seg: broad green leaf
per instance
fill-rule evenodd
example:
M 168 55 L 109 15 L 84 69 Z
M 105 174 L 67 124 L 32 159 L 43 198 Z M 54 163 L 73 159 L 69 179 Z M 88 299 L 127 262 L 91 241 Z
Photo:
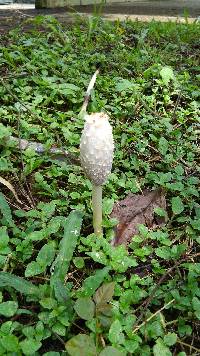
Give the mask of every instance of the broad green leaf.
M 171 248 L 171 258 L 176 258 L 176 259 L 180 258 L 180 257 L 183 253 L 183 252 L 187 250 L 187 245 L 185 244 L 180 244 L 178 245 L 173 245 Z
M 122 328 L 121 324 L 119 320 L 115 320 L 112 324 L 109 330 L 109 339 L 111 343 L 116 344 L 122 344 L 124 341 L 124 334 L 122 332 Z
M 1 227 L 0 228 L 0 249 L 4 248 L 8 245 L 9 239 L 9 237 L 7 233 L 7 228 L 3 226 Z
M 9 159 L 7 159 L 3 157 L 1 157 L 0 160 L 0 171 L 4 172 L 9 171 L 10 171 L 10 163 Z M 2 181 L 2 177 L 0 177 L 0 182 Z
M 0 329 L 2 333 L 3 332 L 5 334 L 9 334 L 7 335 L 11 334 L 12 330 L 13 323 L 10 319 L 9 321 L 7 321 L 2 324 Z
M 155 214 L 156 214 L 161 217 L 167 217 L 167 214 L 165 210 L 159 207 L 155 208 L 154 209 Z
M 95 309 L 95 305 L 91 298 L 85 297 L 81 297 L 77 299 L 75 303 L 74 308 L 76 312 L 82 319 L 86 320 L 90 320 L 94 317 Z
M 168 150 L 168 141 L 163 137 L 161 137 L 159 141 L 159 147 L 158 145 L 159 151 L 163 156 L 166 155 L 166 154 Z
M 136 304 L 142 299 L 148 295 L 146 291 L 138 286 L 136 285 L 132 285 L 131 289 L 132 288 L 133 297 L 132 295 L 132 303 L 136 303 Z
M 74 317 L 74 311 L 72 310 L 73 311 L 69 311 L 69 308 L 67 306 L 66 304 L 67 310 L 63 312 L 62 313 L 59 317 L 58 315 L 58 320 L 62 325 L 66 326 L 70 326 L 71 324 L 71 317 Z
M 31 232 L 28 236 L 27 234 L 27 239 L 31 240 L 32 241 L 39 241 L 45 238 L 46 236 L 46 231 L 45 229 L 43 230 L 35 231 Z
M 60 228 L 63 224 L 63 222 L 64 222 L 66 218 L 62 216 L 54 216 L 54 218 L 53 216 L 49 222 L 48 222 L 46 230 L 47 234 L 49 234 L 49 235 L 57 233 Z
M 177 335 L 175 333 L 169 332 L 164 336 L 164 341 L 165 345 L 170 346 L 174 345 L 176 343 L 177 339 Z
M 70 192 L 70 197 L 73 199 L 79 199 L 80 198 L 80 194 L 77 192 L 72 192 L 71 194 Z
M 44 203 L 39 203 L 38 209 L 39 208 L 41 209 L 41 213 L 43 217 L 44 215 L 45 221 L 50 219 L 54 213 L 56 208 L 56 204 L 55 201 L 50 201 L 52 202 Z
M 18 303 L 13 301 L 6 301 L 8 302 L 4 302 L 0 304 L 0 315 L 2 315 L 6 317 L 10 317 L 14 315 L 16 312 L 18 308 Z
M 172 356 L 172 354 L 169 348 L 166 346 L 161 338 L 160 338 L 158 339 L 157 339 L 156 343 L 153 348 L 153 352 L 154 356 Z
M 108 260 L 105 253 L 101 251 L 94 251 L 96 250 L 90 252 L 86 252 L 87 255 L 91 257 L 94 261 L 100 263 L 104 265 L 107 265 L 108 264 Z
M 25 341 L 20 342 L 20 345 L 24 354 L 27 355 L 34 355 L 37 350 L 42 346 L 41 342 L 35 340 L 35 339 L 30 338 L 28 339 L 23 340 Z
M 96 271 L 94 275 L 89 277 L 84 280 L 82 287 L 80 291 L 81 296 L 92 296 L 96 290 L 104 280 L 104 278 L 108 275 L 110 268 L 111 267 L 104 267 L 103 269 L 99 270 Z
M 25 276 L 27 277 L 31 277 L 42 273 L 46 271 L 47 266 L 50 266 L 54 258 L 55 254 L 55 243 L 53 242 L 49 242 L 42 247 L 37 256 L 36 261 L 33 261 L 28 264 L 25 271 Z
M 180 197 L 178 195 L 177 197 L 173 197 L 171 201 L 172 203 L 172 210 L 174 214 L 179 214 L 183 212 L 184 208 L 183 202 L 182 201 Z
M 195 314 L 198 319 L 200 320 L 200 299 L 196 298 L 198 297 L 193 297 L 192 302 L 193 309 L 195 310 Z
M 163 259 L 167 259 L 166 260 L 170 259 L 171 255 L 171 248 L 168 246 L 163 246 L 155 249 L 155 254 L 159 257 Z
M 183 176 L 184 174 L 184 170 L 183 165 L 179 164 L 175 167 L 175 171 L 178 176 Z
M 45 268 L 38 263 L 39 262 L 33 261 L 29 263 L 26 268 L 25 273 L 25 277 L 31 277 L 37 275 L 38 275 L 44 272 Z
M 58 302 L 63 303 L 66 305 L 70 302 L 70 288 L 71 288 L 69 283 L 64 284 L 61 280 L 57 279 L 53 280 L 53 285 L 54 289 L 55 297 L 58 301 Z M 52 283 L 52 280 L 51 281 Z M 69 308 L 69 305 L 68 306 Z
M 111 346 L 108 346 L 102 350 L 99 355 L 100 356 L 125 356 L 126 354 L 126 352 L 119 351 L 119 350 Z
M 66 332 L 66 327 L 59 322 L 56 322 L 52 327 L 53 332 L 61 336 L 65 336 Z
M 23 294 L 28 295 L 35 295 L 39 296 L 40 294 L 40 292 L 37 286 L 33 285 L 31 282 L 27 281 L 24 279 L 15 275 L 11 274 L 7 272 L 0 272 L 0 287 L 11 287 Z
M 65 346 L 67 351 L 70 356 L 96 356 L 96 349 L 95 344 L 92 338 L 89 336 L 85 334 L 78 334 L 78 335 L 74 337 L 67 342 Z
M 180 191 L 180 192 L 184 190 L 184 185 L 183 183 L 179 181 L 175 181 L 174 183 L 166 183 L 166 186 L 169 190 L 174 191 Z
M 14 221 L 13 221 L 10 207 L 7 202 L 5 197 L 0 191 L 0 210 L 4 218 L 7 222 L 8 224 L 10 224 L 8 225 L 13 227 L 14 225 Z
M 61 93 L 70 94 L 74 92 L 79 91 L 80 89 L 79 87 L 73 84 L 69 83 L 63 83 L 59 84 L 56 84 L 56 88 L 59 89 L 61 89 L 59 90 L 63 92 Z
M 200 217 L 199 219 L 193 220 L 191 220 L 191 226 L 195 229 L 200 231 Z M 196 239 L 198 243 L 200 243 L 198 239 L 200 238 L 198 238 Z
M 43 298 L 40 302 L 40 303 L 43 307 L 44 308 L 48 309 L 52 309 L 56 308 L 57 304 L 56 300 L 52 298 L 48 297 L 47 298 Z
M 1 338 L 1 342 L 3 346 L 7 351 L 16 352 L 18 348 L 18 338 L 14 335 L 6 335 Z
M 73 260 L 73 262 L 76 267 L 76 268 L 81 269 L 85 266 L 84 258 L 82 257 L 74 257 Z
M 175 78 L 174 73 L 172 69 L 173 68 L 171 68 L 167 66 L 166 66 L 162 68 L 160 72 L 160 74 L 162 78 L 164 84 L 167 85 L 169 84 L 170 80 L 174 80 Z
M 111 214 L 113 207 L 114 203 L 114 199 L 106 198 L 104 198 L 103 201 L 103 211 L 105 215 L 107 215 Z
M 60 243 L 58 255 L 55 261 L 52 266 L 52 272 L 53 276 L 52 281 L 58 278 L 64 282 L 65 277 L 69 267 L 70 262 L 73 256 L 74 251 L 76 247 L 77 242 L 80 232 L 82 221 L 82 213 L 78 211 L 74 211 L 69 214 L 69 215 L 64 223 L 64 235 Z
M 2 139 L 7 138 L 9 137 L 11 133 L 8 127 L 4 126 L 1 122 L 0 124 L 0 139 L 2 142 Z
M 36 260 L 40 265 L 45 267 L 50 266 L 54 259 L 55 253 L 55 243 L 53 242 L 49 242 L 43 246 L 39 252 Z
M 134 355 L 135 351 L 140 347 L 139 344 L 140 343 L 136 340 L 125 340 L 123 344 L 125 348 L 127 351 L 128 352 L 133 355 Z
M 25 314 L 29 315 L 33 315 L 33 312 L 29 310 L 25 309 L 18 309 L 17 312 L 18 315 Z
M 138 85 L 137 85 L 133 82 L 129 80 L 125 79 L 120 79 L 116 85 L 115 90 L 118 92 L 133 90 L 137 90 L 138 89 Z
M 155 339 L 159 337 L 164 335 L 163 326 L 161 322 L 161 320 L 155 320 L 152 322 L 147 324 L 147 326 L 143 326 L 142 329 L 144 333 L 148 334 L 149 337 Z

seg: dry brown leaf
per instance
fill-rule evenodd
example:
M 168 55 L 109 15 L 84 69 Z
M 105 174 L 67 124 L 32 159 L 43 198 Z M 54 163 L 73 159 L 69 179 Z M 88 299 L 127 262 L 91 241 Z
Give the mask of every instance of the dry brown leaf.
M 13 194 L 17 202 L 22 204 L 22 203 L 18 197 L 18 196 L 14 188 L 11 183 L 6 180 L 2 177 L 0 175 L 0 183 L 1 183 L 9 189 Z
M 161 208 L 166 210 L 166 202 L 165 197 L 161 189 L 158 189 L 154 191 L 144 191 L 143 194 L 132 194 L 128 195 L 125 199 L 115 203 L 111 215 L 112 218 L 116 218 L 119 222 L 115 230 L 115 237 L 112 243 L 115 246 L 123 244 L 127 245 L 131 240 L 134 235 L 138 234 L 138 225 L 143 224 L 150 228 L 162 225 L 166 222 L 166 218 L 155 215 L 154 210 L 156 208 Z

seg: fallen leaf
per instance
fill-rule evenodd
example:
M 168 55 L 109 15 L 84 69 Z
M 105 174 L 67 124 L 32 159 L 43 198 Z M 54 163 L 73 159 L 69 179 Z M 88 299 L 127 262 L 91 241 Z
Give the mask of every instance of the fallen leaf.
M 115 282 L 111 282 L 109 283 L 105 283 L 100 287 L 97 290 L 93 298 L 96 304 L 96 314 L 102 313 L 103 314 L 109 316 L 111 312 L 112 306 L 109 304 L 108 303 L 112 300 L 114 293 Z
M 18 203 L 22 203 L 18 197 L 16 192 L 14 188 L 11 183 L 2 177 L 0 177 L 0 183 L 1 183 L 9 189 L 13 194 Z
M 143 224 L 150 228 L 154 228 L 163 225 L 166 221 L 166 217 L 156 215 L 153 209 L 160 208 L 164 210 L 166 209 L 166 202 L 165 197 L 161 189 L 159 189 L 152 191 L 144 191 L 143 194 L 132 194 L 128 195 L 125 199 L 117 202 L 114 205 L 111 215 L 112 218 L 116 218 L 119 222 L 115 230 L 115 237 L 112 242 L 113 246 L 124 244 L 126 245 L 131 242 L 133 236 L 138 234 L 138 225 Z
M 114 294 L 114 292 L 115 282 L 111 282 L 109 283 L 105 283 L 100 287 L 99 287 L 95 293 L 94 298 L 94 302 L 95 300 L 96 305 L 104 303 L 111 301 Z
M 94 342 L 94 341 L 89 335 L 83 334 L 79 334 L 73 337 L 69 340 L 67 342 L 65 345 L 65 347 L 69 355 L 74 356 L 95 356 L 96 354 L 96 348 Z

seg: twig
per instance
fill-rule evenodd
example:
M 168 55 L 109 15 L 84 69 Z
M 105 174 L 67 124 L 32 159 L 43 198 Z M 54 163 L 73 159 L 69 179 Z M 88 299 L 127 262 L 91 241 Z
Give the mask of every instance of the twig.
M 6 79 L 5 80 L 12 78 L 12 79 L 17 78 L 26 77 L 28 74 L 28 72 L 22 72 L 24 73 L 16 74 L 12 73 L 12 74 L 6 76 L 2 76 L 1 79 L 2 80 Z
M 176 319 L 168 322 L 165 322 L 165 326 L 167 326 L 175 324 L 180 320 Z
M 172 117 L 172 122 L 175 118 L 176 112 L 178 105 L 180 101 L 181 96 L 181 92 L 179 92 L 178 95 L 177 100 L 176 100 L 173 112 Z
M 27 205 L 23 203 L 23 208 L 20 206 L 14 203 L 6 196 L 6 200 L 10 203 L 8 204 L 14 207 L 14 208 L 18 210 L 22 210 L 26 211 L 30 210 L 30 207 Z
M 61 343 L 65 348 L 65 343 L 61 337 L 55 332 L 51 329 L 49 328 L 54 335 Z
M 140 306 L 140 310 L 143 306 L 143 312 L 142 312 L 134 326 L 135 327 L 134 331 L 136 329 L 139 323 L 143 317 L 145 313 L 145 311 L 148 307 L 152 300 L 154 296 L 154 295 L 158 289 L 158 288 L 165 279 L 173 270 L 177 268 L 177 266 L 184 262 L 185 261 L 191 258 L 194 258 L 200 256 L 200 253 L 196 253 L 198 254 L 190 255 L 186 255 L 186 257 L 181 259 L 180 261 L 176 261 L 176 262 L 160 279 L 157 283 L 153 290 L 152 291 L 150 295 L 147 299 L 147 300 L 143 302 Z
M 158 154 L 159 154 L 159 151 L 154 147 L 148 144 L 147 143 L 147 147 L 148 147 Z
M 12 193 L 13 194 L 15 198 L 18 203 L 22 204 L 22 202 L 19 198 L 16 191 L 15 190 L 11 183 L 7 180 L 0 176 L 0 183 L 7 187 Z
M 107 347 L 106 346 L 105 340 L 104 339 L 102 335 L 103 334 L 100 334 L 100 338 L 103 348 Z
M 200 349 L 197 348 L 187 343 L 186 343 L 179 339 L 177 339 L 177 342 L 181 345 L 183 345 L 200 353 Z
M 71 323 L 74 325 L 81 331 L 85 334 L 86 330 L 84 329 L 74 322 Z
M 160 279 L 156 284 L 156 285 L 152 291 L 150 295 L 147 299 L 147 300 L 143 302 L 140 306 L 140 308 L 144 306 L 143 311 L 139 317 L 137 321 L 134 326 L 135 327 L 134 331 L 136 329 L 139 323 L 142 319 L 145 313 L 145 311 L 151 302 L 154 296 L 154 295 L 158 289 L 158 288 L 168 275 L 180 264 L 184 261 L 186 260 L 184 259 L 181 260 L 176 262 L 175 265 L 170 268 Z
M 6 272 L 8 269 L 10 260 L 12 259 L 12 253 L 11 253 L 9 254 L 8 254 L 6 258 L 4 267 L 3 268 L 3 272 Z
M 188 258 L 191 259 L 192 259 L 200 256 L 200 253 L 195 253 L 197 254 L 189 255 Z
M 134 334 L 137 331 L 142 327 L 153 318 L 168 306 L 174 302 L 175 300 L 176 299 L 172 299 L 171 301 L 166 304 L 161 308 L 158 310 L 153 314 L 146 320 L 134 329 L 133 332 Z
M 21 10 L 15 10 L 16 15 L 18 15 L 23 18 L 27 18 L 26 17 L 30 18 L 34 18 L 34 16 L 28 14 L 20 11 Z
M 153 116 L 159 118 L 161 118 L 161 115 L 154 111 L 150 108 L 149 107 L 146 103 L 142 98 L 141 96 L 139 99 L 146 110 Z

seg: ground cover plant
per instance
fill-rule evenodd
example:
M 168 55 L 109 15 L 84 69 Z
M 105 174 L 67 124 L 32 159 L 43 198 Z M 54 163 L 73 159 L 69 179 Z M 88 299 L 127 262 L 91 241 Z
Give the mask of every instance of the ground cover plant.
M 199 165 L 199 69 L 200 23 L 191 24 L 123 22 L 110 23 L 97 18 L 86 20 L 76 19 L 76 24 L 63 27 L 53 18 L 37 17 L 32 23 L 32 28 L 25 32 L 20 29 L 15 29 L 1 39 L 0 134 L 1 139 L 0 176 L 1 191 L 0 196 L 0 322 L 0 355 L 82 355 L 141 355 L 170 356 L 199 355 L 200 294 L 199 283 L 200 272 L 199 251 L 200 240 Z M 98 66 L 100 71 L 88 108 L 88 112 L 106 111 L 110 116 L 115 142 L 115 154 L 112 172 L 104 188 L 103 211 L 104 236 L 96 237 L 92 232 L 91 183 L 85 176 L 79 162 L 79 142 L 84 123 L 79 114 L 87 84 Z M 166 209 L 155 209 L 158 216 L 167 218 L 165 224 L 155 228 L 148 228 L 148 224 L 141 224 L 137 233 L 127 247 L 121 245 L 114 247 L 110 243 L 114 235 L 113 228 L 117 222 L 110 215 L 115 201 L 125 199 L 128 193 L 140 194 L 146 190 L 151 191 L 160 188 L 166 199 Z M 41 155 L 30 147 L 26 150 L 18 149 L 16 141 L 10 140 L 10 136 L 42 143 L 46 151 Z M 62 148 L 68 152 L 58 157 L 48 154 L 51 147 Z

